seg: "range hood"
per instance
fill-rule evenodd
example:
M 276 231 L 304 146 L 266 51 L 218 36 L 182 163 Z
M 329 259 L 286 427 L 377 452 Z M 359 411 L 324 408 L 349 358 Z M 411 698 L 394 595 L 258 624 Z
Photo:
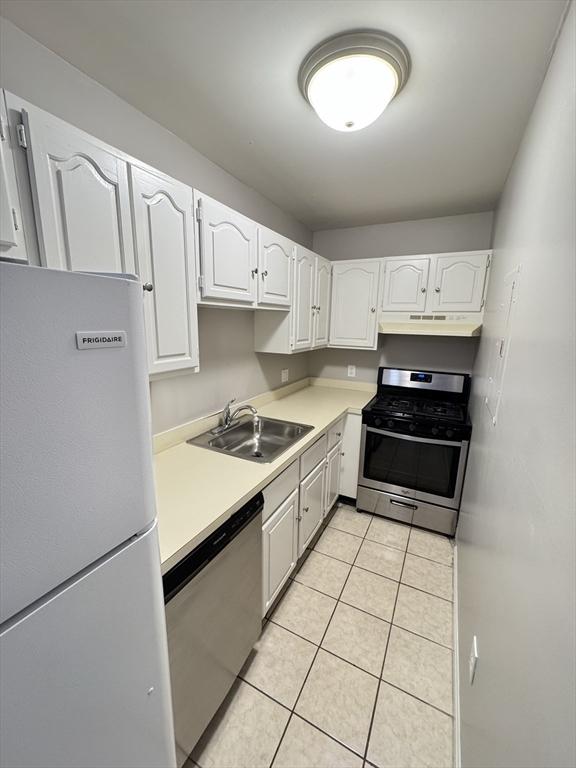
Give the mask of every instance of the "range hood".
M 482 325 L 481 319 L 473 321 L 469 319 L 465 321 L 451 321 L 439 317 L 438 319 L 420 320 L 413 319 L 400 321 L 398 320 L 388 320 L 379 322 L 378 333 L 383 334 L 419 335 L 438 336 L 469 337 L 475 337 L 480 336 Z

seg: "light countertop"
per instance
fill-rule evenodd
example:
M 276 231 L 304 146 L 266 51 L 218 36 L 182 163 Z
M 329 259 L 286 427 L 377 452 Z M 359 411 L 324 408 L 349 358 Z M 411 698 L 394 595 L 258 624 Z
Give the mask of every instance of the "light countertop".
M 362 408 L 374 395 L 370 392 L 351 389 L 309 386 L 258 409 L 259 415 L 313 425 L 314 429 L 272 463 L 262 464 L 241 459 L 183 443 L 154 455 L 162 571 L 166 572 L 259 491 L 269 483 L 343 414 L 349 411 L 360 413 Z

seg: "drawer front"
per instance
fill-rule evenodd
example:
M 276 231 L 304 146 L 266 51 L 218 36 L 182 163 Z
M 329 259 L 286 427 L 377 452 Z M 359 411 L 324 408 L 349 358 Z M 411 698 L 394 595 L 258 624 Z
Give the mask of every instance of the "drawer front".
M 332 450 L 337 443 L 342 440 L 344 429 L 344 418 L 342 418 L 328 430 L 328 444 L 327 449 L 328 451 Z
M 379 515 L 408 524 L 411 524 L 447 535 L 453 536 L 455 532 L 458 514 L 456 510 L 450 509 L 425 502 L 392 495 L 358 485 L 357 496 L 357 506 L 359 510 Z
M 326 458 L 327 450 L 327 435 L 325 434 L 320 438 L 305 452 L 300 456 L 300 478 L 303 479 L 317 466 L 319 462 Z
M 263 489 L 264 503 L 264 507 L 262 515 L 262 522 L 265 523 L 281 504 L 299 485 L 299 462 L 297 458 L 293 463 L 267 486 Z

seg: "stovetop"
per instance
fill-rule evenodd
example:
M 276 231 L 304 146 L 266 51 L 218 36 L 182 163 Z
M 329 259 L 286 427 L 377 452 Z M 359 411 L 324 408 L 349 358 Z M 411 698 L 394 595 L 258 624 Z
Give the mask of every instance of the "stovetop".
M 470 384 L 470 377 L 463 374 L 447 374 L 436 372 L 416 372 L 399 369 L 379 368 L 378 393 L 363 409 L 363 423 L 369 427 L 379 430 L 440 440 L 450 440 L 455 441 L 469 439 L 471 432 L 471 424 L 467 409 Z

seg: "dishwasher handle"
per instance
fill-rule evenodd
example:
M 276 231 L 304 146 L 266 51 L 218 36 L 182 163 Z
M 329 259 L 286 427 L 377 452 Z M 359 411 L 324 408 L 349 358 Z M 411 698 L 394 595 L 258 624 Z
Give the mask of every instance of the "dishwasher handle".
M 262 512 L 264 505 L 264 499 L 261 491 L 248 502 L 163 576 L 164 603 L 168 603 L 176 595 L 205 567 L 227 546 L 228 546 L 253 519 Z

